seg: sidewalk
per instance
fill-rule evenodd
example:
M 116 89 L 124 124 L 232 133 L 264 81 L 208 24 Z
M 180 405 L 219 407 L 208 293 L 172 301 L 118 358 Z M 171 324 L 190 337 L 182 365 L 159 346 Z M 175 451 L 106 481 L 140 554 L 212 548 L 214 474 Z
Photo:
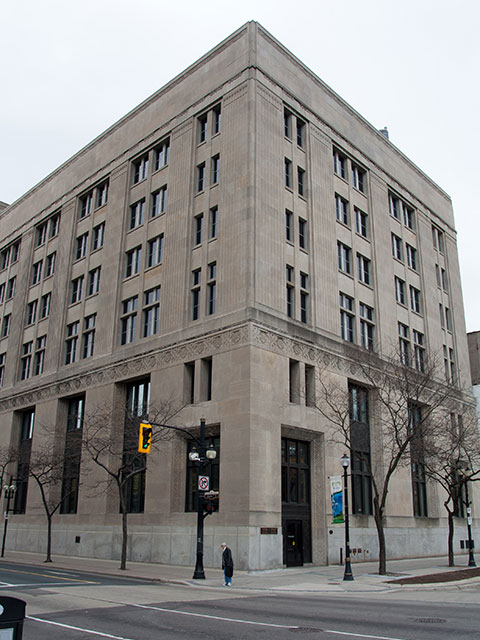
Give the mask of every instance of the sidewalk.
M 400 585 L 395 583 L 395 578 L 417 577 L 449 572 L 467 568 L 468 556 L 462 555 L 456 558 L 457 566 L 449 569 L 446 557 L 394 560 L 387 562 L 388 576 L 379 576 L 376 572 L 378 563 L 374 562 L 352 564 L 353 581 L 343 581 L 343 566 L 335 565 L 320 567 L 312 565 L 256 572 L 236 571 L 234 576 L 233 587 L 237 589 L 257 590 L 279 592 L 312 592 L 316 593 L 349 592 L 378 592 L 420 589 L 470 588 L 475 587 L 480 590 L 480 576 L 453 582 L 438 582 L 431 584 Z M 5 558 L 0 559 L 0 564 L 9 562 L 36 565 L 46 570 L 66 570 L 92 572 L 98 574 L 176 584 L 180 584 L 194 588 L 219 588 L 223 586 L 223 572 L 219 569 L 206 567 L 205 572 L 206 580 L 192 580 L 194 567 L 132 562 L 128 562 L 126 571 L 119 570 L 119 561 L 54 555 L 52 563 L 44 563 L 44 554 L 6 550 Z

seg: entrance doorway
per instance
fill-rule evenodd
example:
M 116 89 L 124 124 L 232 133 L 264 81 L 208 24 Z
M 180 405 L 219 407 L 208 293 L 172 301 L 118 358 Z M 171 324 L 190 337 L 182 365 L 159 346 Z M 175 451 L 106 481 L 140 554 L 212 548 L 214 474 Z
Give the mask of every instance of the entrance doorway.
M 310 466 L 309 443 L 288 438 L 282 438 L 282 518 L 283 540 L 283 563 L 288 566 L 299 566 L 312 561 L 311 544 L 310 478 Z

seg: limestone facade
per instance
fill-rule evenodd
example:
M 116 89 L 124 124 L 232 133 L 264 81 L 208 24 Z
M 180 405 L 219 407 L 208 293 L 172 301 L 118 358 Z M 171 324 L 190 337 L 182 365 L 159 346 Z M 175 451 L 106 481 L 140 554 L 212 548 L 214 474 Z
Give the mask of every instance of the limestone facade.
M 370 344 L 381 354 L 399 342 L 399 322 L 420 348 L 443 355 L 448 372 L 465 384 L 470 377 L 452 204 L 447 194 L 257 23 L 251 22 L 241 28 L 0 213 L 0 367 L 0 430 L 2 444 L 16 446 L 24 413 L 34 411 L 33 451 L 49 426 L 65 439 L 67 402 L 82 397 L 86 413 L 100 403 L 115 403 L 118 391 L 139 380 L 149 381 L 152 405 L 172 396 L 186 404 L 175 423 L 194 429 L 205 416 L 210 434 L 220 437 L 220 510 L 205 520 L 205 564 L 218 564 L 220 543 L 227 539 L 239 568 L 264 569 L 281 566 L 286 560 L 285 524 L 297 538 L 302 530 L 303 562 L 337 562 L 343 542 L 343 527 L 331 524 L 329 477 L 340 474 L 342 449 L 331 443 L 328 426 L 302 392 L 292 398 L 292 375 L 315 381 L 315 371 L 327 368 L 345 386 L 359 375 L 355 361 Z M 130 514 L 129 559 L 190 565 L 194 559 L 196 514 L 186 510 L 187 440 L 179 436 L 149 456 L 143 510 Z M 58 553 L 113 558 L 119 555 L 120 521 L 114 494 L 91 490 L 102 481 L 100 470 L 82 467 L 76 513 L 58 513 L 54 519 L 54 550 Z M 409 472 L 401 471 L 395 481 L 388 517 L 389 557 L 441 554 L 446 544 L 446 525 L 437 488 L 428 486 L 428 517 L 414 517 Z M 25 511 L 10 518 L 8 547 L 22 549 L 43 549 L 46 525 L 37 488 L 29 482 Z M 295 473 L 304 474 L 308 497 L 301 512 L 282 504 L 282 438 L 286 447 L 307 444 L 305 468 L 295 466 Z M 376 558 L 376 531 L 370 514 L 351 518 L 356 559 Z M 123 437 L 120 426 L 111 436 Z

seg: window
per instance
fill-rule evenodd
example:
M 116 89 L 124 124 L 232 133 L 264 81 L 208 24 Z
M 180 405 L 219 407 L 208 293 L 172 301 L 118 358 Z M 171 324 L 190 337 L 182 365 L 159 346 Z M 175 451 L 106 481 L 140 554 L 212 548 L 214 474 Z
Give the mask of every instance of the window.
M 413 330 L 414 356 L 414 361 L 415 367 L 418 371 L 423 372 L 425 371 L 425 353 L 424 338 L 424 334 L 416 330 Z
M 284 110 L 284 136 L 289 139 L 291 139 L 292 135 L 292 116 L 291 112 L 285 109 Z
M 297 167 L 297 178 L 298 190 L 298 194 L 305 197 L 306 187 L 305 174 L 305 170 L 299 167 Z
M 192 320 L 198 319 L 200 315 L 200 295 L 201 273 L 201 269 L 196 269 L 192 271 L 192 286 L 191 290 L 192 302 Z
M 23 344 L 22 349 L 21 364 L 20 379 L 25 380 L 29 378 L 31 374 L 32 355 L 33 347 L 33 340 Z
M 395 284 L 395 291 L 396 301 L 404 306 L 406 304 L 406 300 L 405 281 L 396 276 L 394 280 Z
M 403 252 L 402 241 L 400 237 L 392 233 L 391 237 L 392 239 L 392 253 L 394 257 L 398 260 L 403 261 Z
M 410 295 L 410 306 L 413 311 L 420 314 L 421 312 L 421 298 L 420 291 L 416 288 L 410 285 L 409 289 Z
M 288 317 L 294 317 L 295 307 L 295 300 L 294 277 L 294 269 L 291 265 L 286 265 L 286 312 Z
M 144 218 L 145 199 L 142 199 L 130 206 L 129 229 L 129 231 L 143 224 Z
M 103 247 L 104 242 L 105 224 L 104 222 L 93 228 L 92 235 L 92 246 L 90 250 L 95 251 Z
M 281 473 L 281 491 L 282 503 L 286 505 L 301 505 L 305 508 L 309 509 L 310 499 L 310 460 L 309 443 L 304 441 L 282 438 L 281 441 L 281 458 L 282 462 Z M 307 557 L 303 556 L 304 561 L 311 562 L 310 548 L 306 548 Z
M 285 228 L 286 240 L 290 242 L 293 242 L 293 213 L 287 209 L 285 211 Z
M 0 388 L 3 386 L 5 377 L 6 354 L 7 353 L 1 353 L 0 356 Z
M 445 250 L 444 233 L 437 227 L 432 225 L 432 236 L 433 244 L 434 248 L 438 250 L 440 253 L 444 254 Z
M 6 287 L 5 283 L 1 283 L 0 286 L 0 304 L 4 302 L 5 296 L 5 291 Z
M 422 418 L 421 407 L 411 404 L 409 407 L 409 427 L 412 433 L 418 432 L 418 436 L 412 438 L 410 446 L 411 468 L 413 507 L 414 516 L 419 517 L 425 517 L 428 515 L 427 504 L 425 467 L 423 461 L 421 432 Z
M 92 210 L 93 196 L 93 192 L 91 191 L 80 198 L 80 202 L 79 219 L 89 216 Z
M 6 269 L 9 265 L 10 259 L 10 247 L 6 248 L 7 249 L 2 250 L 0 257 L 1 263 L 1 268 L 2 270 Z
M 357 269 L 358 279 L 365 284 L 371 285 L 371 261 L 363 255 L 357 253 Z
M 401 363 L 407 367 L 410 363 L 410 346 L 409 331 L 409 327 L 400 322 L 398 323 L 399 343 L 399 352 Z
M 98 186 L 96 190 L 96 209 L 106 204 L 108 199 L 108 189 L 109 185 L 108 181 Z
M 40 300 L 40 313 L 39 318 L 40 320 L 45 318 L 49 316 L 51 297 L 51 293 L 46 293 L 48 294 L 43 295 Z
M 347 161 L 346 156 L 339 151 L 335 149 L 333 151 L 333 169 L 335 174 L 342 178 L 346 179 L 346 167 Z
M 151 209 L 150 216 L 153 218 L 165 212 L 166 208 L 167 186 L 165 185 L 151 194 Z
M 20 413 L 20 434 L 18 452 L 18 460 L 16 475 L 16 485 L 17 489 L 15 494 L 14 509 L 14 514 L 23 514 L 26 510 L 27 497 L 29 474 L 31 451 L 35 417 L 35 409 L 29 409 Z
M 207 133 L 207 114 L 204 114 L 198 118 L 198 143 L 200 144 L 206 141 Z
M 100 281 L 101 267 L 98 267 L 88 272 L 88 276 L 87 295 L 90 296 L 95 294 L 99 292 Z
M 41 280 L 43 261 L 41 260 L 33 264 L 32 269 L 32 273 L 31 284 L 32 286 L 38 284 Z
M 300 321 L 306 323 L 308 320 L 308 302 L 309 298 L 308 287 L 308 275 L 300 271 Z
M 49 239 L 50 239 L 58 235 L 60 223 L 60 214 L 55 214 L 49 219 L 48 224 L 48 235 Z
M 36 344 L 34 357 L 33 376 L 43 374 L 45 358 L 46 342 L 47 338 L 46 335 L 36 338 Z
M 407 265 L 412 269 L 416 271 L 417 271 L 417 250 L 413 247 L 407 243 L 406 244 L 406 251 Z
M 284 173 L 285 187 L 290 188 L 292 188 L 292 163 L 289 159 L 285 158 L 284 161 Z
M 369 408 L 369 395 L 368 390 L 354 384 L 349 384 L 350 413 L 351 474 L 352 500 L 352 513 L 362 515 L 372 514 L 372 498 L 371 475 Z
M 55 268 L 56 252 L 54 252 L 48 255 L 47 254 L 45 265 L 45 278 L 52 276 L 54 273 Z
M 445 269 L 443 268 L 441 268 L 441 279 L 442 287 L 445 292 L 448 292 L 448 284 L 447 273 Z
M 352 183 L 354 187 L 363 193 L 365 193 L 366 189 L 366 171 L 356 165 L 352 163 L 352 168 L 351 166 L 352 174 Z
M 84 359 L 93 356 L 94 350 L 95 335 L 96 317 L 96 313 L 84 317 L 83 325 L 82 348 L 82 359 Z
M 125 485 L 126 507 L 128 513 L 140 513 L 144 511 L 146 472 L 146 455 L 138 453 L 137 449 L 138 443 L 138 426 L 141 420 L 147 416 L 149 411 L 150 381 L 146 379 L 126 385 L 126 392 L 128 413 L 125 418 L 124 427 L 123 456 L 123 467 L 128 478 Z
M 340 309 L 340 314 L 341 336 L 343 340 L 353 343 L 354 341 L 354 323 L 353 302 L 353 298 L 343 293 L 339 293 Z
M 439 310 L 440 324 L 442 329 L 445 329 L 445 318 L 443 305 L 440 302 L 439 306 Z
M 207 314 L 210 315 L 214 314 L 216 310 L 216 262 L 211 262 L 208 266 L 207 298 Z
M 139 246 L 126 252 L 126 256 L 125 277 L 127 278 L 132 276 L 138 274 L 140 270 L 141 260 L 141 255 L 142 251 L 141 246 Z
M 456 380 L 456 372 L 455 359 L 454 352 L 453 348 L 449 348 L 449 363 L 450 373 L 449 380 L 448 380 L 451 384 L 455 384 Z
M 336 219 L 340 222 L 348 226 L 349 222 L 348 205 L 348 201 L 343 198 L 339 195 L 335 193 L 335 201 Z
M 351 264 L 351 249 L 342 243 L 337 241 L 338 266 L 338 269 L 344 273 L 351 274 L 352 265 Z
M 220 156 L 218 155 L 217 155 L 211 158 L 211 184 L 213 185 L 218 183 L 219 181 Z
M 159 315 L 160 285 L 149 290 L 144 293 L 143 327 L 142 337 L 149 337 L 158 333 Z
M 205 188 L 205 163 L 203 163 L 197 166 L 197 193 L 202 192 Z
M 355 232 L 367 239 L 368 236 L 368 214 L 364 212 L 356 207 L 354 207 L 355 223 Z
M 85 233 L 76 238 L 76 246 L 75 259 L 78 260 L 83 258 L 86 256 L 88 247 L 88 233 Z
M 163 254 L 164 236 L 165 235 L 161 234 L 148 241 L 147 248 L 147 268 L 155 266 L 162 263 L 163 259 Z
M 76 321 L 67 325 L 67 331 L 65 344 L 66 348 L 65 355 L 65 363 L 66 365 L 74 363 L 77 359 L 78 336 L 80 323 L 79 321 Z
M 155 150 L 155 159 L 154 170 L 156 171 L 168 165 L 169 160 L 170 144 L 168 139 L 159 145 Z
M 36 228 L 35 246 L 37 247 L 40 246 L 45 243 L 47 234 L 47 223 L 45 222 L 41 224 Z
M 84 276 L 79 277 L 74 279 L 71 284 L 71 298 L 70 303 L 73 304 L 78 302 L 82 299 L 83 291 Z
M 363 303 L 359 303 L 360 327 L 360 342 L 363 347 L 367 349 L 374 349 L 374 333 L 373 312 L 373 308 Z
M 148 172 L 148 154 L 144 155 L 144 156 L 133 162 L 133 184 L 136 184 L 143 180 L 147 178 Z
M 302 218 L 299 217 L 298 222 L 298 227 L 299 247 L 302 249 L 307 249 L 307 221 Z
M 12 299 L 15 293 L 16 283 L 16 276 L 14 276 L 7 281 L 6 296 L 6 300 Z
M 38 304 L 38 300 L 34 300 L 30 302 L 29 302 L 27 306 L 26 322 L 26 326 L 28 326 L 34 324 L 36 320 L 37 310 Z
M 221 107 L 222 106 L 218 105 L 217 106 L 213 108 L 212 113 L 213 111 L 213 135 L 220 133 L 221 129 Z
M 389 193 L 389 209 L 390 213 L 395 219 L 400 220 L 400 206 L 401 202 L 399 198 L 395 196 L 391 193 Z
M 305 146 L 305 122 L 304 122 L 298 118 L 297 117 L 296 125 L 297 141 L 297 145 L 302 148 Z
M 184 398 L 186 404 L 195 404 L 195 361 L 185 363 L 184 368 Z
M 77 512 L 81 455 L 85 397 L 81 396 L 76 398 L 72 398 L 67 401 L 67 420 L 65 432 L 64 461 L 62 480 L 62 490 L 61 495 L 62 499 L 60 510 L 60 514 L 72 514 Z
M 447 307 L 445 307 L 445 321 L 446 329 L 451 332 L 452 330 L 452 321 L 450 309 Z
M 209 217 L 209 239 L 217 238 L 218 216 L 218 208 L 219 207 L 215 206 L 210 208 Z
M 127 299 L 122 302 L 121 332 L 121 345 L 129 344 L 135 341 L 136 333 L 136 324 L 138 300 L 138 296 L 134 296 Z
M 409 206 L 402 202 L 403 220 L 404 225 L 411 230 L 414 230 L 415 226 L 414 216 L 414 212 L 413 208 Z
M 194 239 L 193 237 L 194 246 L 200 245 L 202 243 L 203 227 L 203 213 L 195 216 L 194 219 Z
M 211 357 L 202 358 L 200 362 L 200 401 L 211 401 L 212 399 L 213 365 L 213 361 Z
M 11 314 L 7 314 L 3 316 L 2 326 L 1 337 L 3 338 L 8 337 L 11 323 Z
M 20 245 L 20 241 L 18 241 L 11 245 L 11 264 L 13 264 L 17 262 L 19 257 Z

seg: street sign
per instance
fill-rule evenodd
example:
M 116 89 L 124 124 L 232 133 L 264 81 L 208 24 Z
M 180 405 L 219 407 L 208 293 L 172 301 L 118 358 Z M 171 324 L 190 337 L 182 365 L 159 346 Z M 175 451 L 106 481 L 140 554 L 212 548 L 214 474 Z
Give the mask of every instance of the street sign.
M 202 491 L 208 491 L 209 489 L 209 477 L 205 476 L 199 476 L 198 479 L 198 489 Z

